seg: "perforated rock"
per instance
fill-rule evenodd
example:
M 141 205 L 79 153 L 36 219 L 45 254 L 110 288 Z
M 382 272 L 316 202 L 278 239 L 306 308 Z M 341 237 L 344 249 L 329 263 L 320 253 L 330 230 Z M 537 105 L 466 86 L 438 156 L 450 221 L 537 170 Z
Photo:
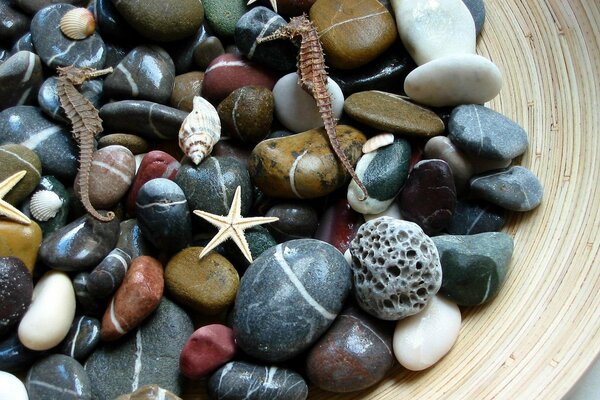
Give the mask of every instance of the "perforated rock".
M 380 319 L 389 320 L 397 320 L 418 313 L 440 289 L 442 278 L 442 271 L 437 250 L 432 240 L 414 223 L 389 217 L 381 217 L 362 224 L 350 246 L 350 252 L 352 256 L 352 267 L 356 298 L 361 308 Z

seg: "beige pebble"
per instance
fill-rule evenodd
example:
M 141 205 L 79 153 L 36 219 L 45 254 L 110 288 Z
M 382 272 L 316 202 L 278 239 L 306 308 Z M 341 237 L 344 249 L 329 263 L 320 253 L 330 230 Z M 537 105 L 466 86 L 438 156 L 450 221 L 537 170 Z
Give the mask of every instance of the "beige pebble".
M 0 400 L 29 400 L 28 394 L 24 385 L 20 379 L 13 375 L 7 372 L 0 371 Z

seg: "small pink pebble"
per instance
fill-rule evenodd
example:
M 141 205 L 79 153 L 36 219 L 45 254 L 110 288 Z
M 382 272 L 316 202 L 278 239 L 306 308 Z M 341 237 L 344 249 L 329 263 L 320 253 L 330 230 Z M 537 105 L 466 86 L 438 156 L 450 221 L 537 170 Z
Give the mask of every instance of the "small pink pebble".
M 180 357 L 180 370 L 182 374 L 189 378 L 196 379 L 204 377 L 211 373 L 232 359 L 236 352 L 236 348 L 232 329 L 226 326 L 218 324 L 212 324 L 197 329 L 190 337 L 183 348 Z

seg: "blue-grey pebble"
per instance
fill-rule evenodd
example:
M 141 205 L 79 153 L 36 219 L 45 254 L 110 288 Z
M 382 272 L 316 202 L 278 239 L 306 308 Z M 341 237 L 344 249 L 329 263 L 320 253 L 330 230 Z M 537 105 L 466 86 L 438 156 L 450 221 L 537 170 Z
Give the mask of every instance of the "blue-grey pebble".
M 40 86 L 43 80 L 42 65 L 39 57 L 34 53 L 27 51 L 20 51 L 10 57 L 0 65 L 0 111 L 13 106 L 27 104 L 31 104 L 35 99 Z
M 0 42 L 2 43 L 11 45 L 29 29 L 30 20 L 28 16 L 27 16 L 19 10 L 13 7 L 10 2 L 5 0 L 0 2 Z
M 31 30 L 33 43 L 37 53 L 44 64 L 51 68 L 62 67 L 72 65 L 79 67 L 103 68 L 106 58 L 106 46 L 99 34 L 95 33 L 83 40 L 74 40 L 67 38 L 58 28 L 62 17 L 69 11 L 77 7 L 63 3 L 48 6 L 36 13 L 31 22 Z
M 210 31 L 205 21 L 199 28 L 195 35 L 181 40 L 169 43 L 166 49 L 170 54 L 175 65 L 176 73 L 178 75 L 183 74 L 196 69 L 194 57 L 194 54 L 197 48 L 211 36 Z
M 57 91 L 58 78 L 54 76 L 51 76 L 44 81 L 39 89 L 37 96 L 38 103 L 41 109 L 52 119 L 65 124 L 70 125 L 70 121 L 67 117 L 60 103 Z M 85 97 L 96 107 L 100 107 L 103 90 L 103 81 L 98 79 L 85 81 L 78 90 Z
M 97 298 L 90 293 L 87 288 L 87 284 L 89 279 L 90 273 L 86 271 L 87 272 L 80 272 L 73 277 L 72 282 L 76 297 L 78 312 L 92 317 L 102 318 L 107 306 L 107 303 L 110 298 L 106 299 Z
M 470 182 L 471 194 L 475 197 L 481 198 L 508 210 L 515 211 L 529 211 L 540 205 L 543 197 L 543 187 L 541 183 L 534 173 L 525 167 L 519 166 L 513 166 L 508 169 L 499 171 L 495 171 L 477 176 L 473 177 Z
M 262 225 L 260 226 L 256 226 L 245 230 L 244 234 L 247 240 L 252 257 L 254 260 L 258 257 L 265 251 L 272 247 L 276 246 L 277 242 L 266 227 Z M 223 254 L 234 266 L 241 274 L 251 264 L 245 257 L 237 245 L 232 241 L 228 240 L 222 244 L 223 246 Z
M 117 66 L 125 57 L 129 52 L 130 48 L 123 45 L 112 43 L 107 43 L 106 46 L 107 52 L 105 64 L 105 68 L 112 67 L 114 70 Z
M 88 376 L 82 365 L 78 361 L 71 357 L 61 354 L 52 354 L 38 361 L 30 368 L 25 381 L 25 385 L 30 399 L 43 400 L 92 400 L 92 387 Z
M 14 54 L 20 51 L 29 51 L 35 54 L 35 49 L 33 45 L 31 32 L 26 32 L 26 33 L 17 40 L 16 40 L 11 49 L 10 54 Z
M 78 148 L 67 126 L 57 124 L 47 119 L 40 108 L 31 106 L 15 106 L 0 112 L 0 144 L 13 143 L 22 144 L 34 151 L 38 156 L 42 164 L 43 175 L 52 175 L 64 182 L 72 182 L 77 172 L 78 164 Z
M 179 357 L 184 345 L 193 332 L 194 328 L 191 320 L 185 311 L 167 298 L 163 297 L 156 311 L 147 318 L 142 326 L 119 341 L 103 343 L 88 359 L 85 364 L 85 368 L 93 385 L 93 399 L 98 400 L 112 400 L 122 394 L 131 392 L 147 384 L 155 384 L 180 396 L 183 389 L 184 378 L 179 372 Z
M 506 211 L 499 207 L 483 200 L 458 200 L 452 219 L 446 228 L 447 232 L 454 235 L 468 235 L 486 232 L 493 232 L 500 231 L 506 222 Z
M 138 135 L 146 138 L 157 139 L 177 139 L 183 121 L 189 113 L 181 110 L 153 102 L 142 100 L 122 100 L 103 105 L 99 110 L 99 114 L 102 119 L 105 132 L 125 132 Z
M 528 147 L 528 137 L 524 129 L 507 117 L 485 106 L 472 104 L 459 106 L 453 109 L 448 122 L 448 136 L 451 141 L 468 155 L 493 160 L 510 160 L 524 153 Z
M 122 282 L 131 263 L 132 259 L 128 253 L 119 248 L 115 248 L 91 271 L 86 284 L 88 291 L 92 296 L 100 298 L 107 298 L 116 291 Z
M 272 366 L 257 365 L 241 361 L 233 361 L 224 365 L 211 375 L 208 381 L 208 394 L 211 399 L 217 400 L 305 400 L 308 395 L 308 387 L 301 375 L 289 369 Z
M 59 2 L 56 0 L 11 0 L 12 4 L 20 9 L 27 14 L 34 14 L 38 11 L 50 5 Z M 88 0 L 61 0 L 60 2 L 82 7 L 88 3 Z
M 38 358 L 47 353 L 28 349 L 19 340 L 17 330 L 0 339 L 0 371 L 4 371 L 13 373 L 27 370 Z
M 297 239 L 280 244 L 267 250 L 250 265 L 241 279 L 233 311 L 233 327 L 236 343 L 246 353 L 259 359 L 274 362 L 288 360 L 310 347 L 328 328 L 341 310 L 342 306 L 352 287 L 350 266 L 340 252 L 328 243 L 313 239 Z
M 476 30 L 477 36 L 481 33 L 485 20 L 485 7 L 484 0 L 463 0 L 464 4 L 466 5 L 474 19 Z
M 58 347 L 59 352 L 82 362 L 87 358 L 100 342 L 100 331 L 101 325 L 98 319 L 84 315 L 80 315 L 75 318 L 67 335 Z
M 192 239 L 192 224 L 191 215 L 184 192 L 175 182 L 164 178 L 156 178 L 145 183 L 138 192 L 136 203 L 136 214 L 139 226 L 145 238 L 157 248 L 170 254 L 174 253 L 188 246 Z
M 154 45 L 143 45 L 132 49 L 116 67 L 112 73 L 105 78 L 104 85 L 105 97 L 113 99 L 137 99 L 150 101 L 162 104 L 167 103 L 170 98 L 175 79 L 175 67 L 173 61 L 169 55 L 162 47 Z
M 121 222 L 119 238 L 117 243 L 116 248 L 120 249 L 129 255 L 132 259 L 143 255 L 154 256 L 155 250 L 153 246 L 147 241 L 142 233 L 137 219 L 128 219 Z
M 112 0 L 94 0 L 94 15 L 97 25 L 97 30 L 104 39 L 112 43 L 116 43 L 128 46 L 144 42 L 139 34 L 128 24 L 115 7 Z
M 10 57 L 11 53 L 8 49 L 2 48 L 0 48 L 0 65 L 3 63 Z
M 318 212 L 310 204 L 298 202 L 292 202 L 288 203 L 279 203 L 270 208 L 265 215 L 267 217 L 275 217 L 280 219 L 267 225 L 266 226 L 278 242 L 282 242 L 295 239 L 310 238 L 314 235 L 319 223 Z

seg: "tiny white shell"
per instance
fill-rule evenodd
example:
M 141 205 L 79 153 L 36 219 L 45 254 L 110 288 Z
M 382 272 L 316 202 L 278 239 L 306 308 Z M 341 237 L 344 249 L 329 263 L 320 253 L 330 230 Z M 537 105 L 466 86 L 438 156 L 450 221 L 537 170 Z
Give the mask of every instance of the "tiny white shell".
M 193 102 L 193 110 L 184 120 L 179 132 L 179 145 L 183 152 L 197 165 L 206 157 L 210 154 L 214 145 L 219 141 L 221 132 L 221 123 L 217 111 L 212 104 L 200 96 L 195 96 Z
M 46 190 L 40 190 L 33 194 L 30 201 L 30 210 L 32 217 L 36 220 L 43 222 L 55 217 L 62 206 L 63 202 L 61 198 L 54 192 Z
M 78 40 L 84 39 L 93 34 L 95 30 L 96 24 L 93 14 L 87 8 L 76 8 L 67 12 L 61 19 L 59 26 L 64 35 L 71 39 Z
M 383 133 L 372 137 L 364 143 L 362 148 L 362 152 L 366 154 L 367 153 L 372 152 L 380 148 L 388 145 L 394 142 L 394 135 L 391 133 Z

